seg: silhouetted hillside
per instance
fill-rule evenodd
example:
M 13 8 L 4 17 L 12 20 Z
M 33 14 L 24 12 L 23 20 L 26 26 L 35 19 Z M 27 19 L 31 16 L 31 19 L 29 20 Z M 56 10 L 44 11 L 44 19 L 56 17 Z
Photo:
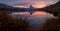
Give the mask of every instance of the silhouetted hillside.
M 0 11 L 11 11 L 15 8 L 7 4 L 1 3 L 0 4 Z
M 0 3 L 0 11 L 5 12 L 16 12 L 25 11 L 25 8 L 18 8 L 8 5 L 9 4 Z
M 7 4 L 1 3 L 0 3 L 0 8 L 11 8 L 13 7 Z
M 45 11 L 52 13 L 56 16 L 58 15 L 56 14 L 60 14 L 60 1 L 57 2 L 57 3 L 44 8 Z

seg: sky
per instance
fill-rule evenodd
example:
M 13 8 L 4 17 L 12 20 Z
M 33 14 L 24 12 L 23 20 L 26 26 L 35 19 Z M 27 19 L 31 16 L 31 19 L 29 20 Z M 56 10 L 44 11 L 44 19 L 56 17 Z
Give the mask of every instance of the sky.
M 24 8 L 22 7 L 27 8 L 31 5 L 36 8 L 42 8 L 48 6 L 52 4 L 54 4 L 60 0 L 0 0 L 0 3 L 4 3 L 15 7 L 20 7 Z

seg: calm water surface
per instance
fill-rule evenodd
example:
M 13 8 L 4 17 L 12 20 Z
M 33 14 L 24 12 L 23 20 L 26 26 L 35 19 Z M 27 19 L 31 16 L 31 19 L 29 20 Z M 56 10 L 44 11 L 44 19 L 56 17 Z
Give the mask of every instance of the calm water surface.
M 27 18 L 29 21 L 28 21 L 33 30 L 35 31 L 39 30 L 40 26 L 41 26 L 46 23 L 46 20 L 52 18 L 57 18 L 52 15 L 52 14 L 45 12 L 39 11 L 41 12 L 37 11 L 35 13 L 34 11 L 32 15 L 31 16 L 29 12 L 14 12 L 10 14 L 9 15 L 13 18 L 18 19 L 22 18 L 23 19 Z

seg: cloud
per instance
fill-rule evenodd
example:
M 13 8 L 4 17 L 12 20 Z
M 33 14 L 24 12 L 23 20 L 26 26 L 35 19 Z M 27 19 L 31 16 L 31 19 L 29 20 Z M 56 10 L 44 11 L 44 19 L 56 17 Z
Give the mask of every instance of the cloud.
M 10 5 L 14 5 L 15 3 L 20 4 L 18 3 L 22 4 L 26 3 L 24 4 L 29 3 L 27 4 L 34 3 L 44 3 L 42 2 L 47 3 L 52 3 L 50 4 L 55 3 L 59 0 L 0 0 L 0 3 L 5 3 Z
M 22 6 L 27 8 L 31 5 L 36 8 L 42 8 L 47 6 L 51 4 L 48 3 L 17 3 L 12 6 L 18 7 L 16 6 L 21 7 L 22 7 Z
M 19 6 L 30 7 L 28 6 L 35 4 L 33 3 L 17 3 L 12 6 Z
M 34 8 L 37 4 L 37 7 L 41 7 L 42 5 L 45 6 L 47 6 L 55 3 L 59 0 L 17 0 L 10 2 L 12 6 L 22 6 L 29 7 L 30 5 L 34 5 Z

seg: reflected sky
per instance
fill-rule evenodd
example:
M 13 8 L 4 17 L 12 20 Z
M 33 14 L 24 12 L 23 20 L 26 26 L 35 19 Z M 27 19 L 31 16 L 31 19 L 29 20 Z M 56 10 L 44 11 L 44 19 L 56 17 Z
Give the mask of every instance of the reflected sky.
M 40 26 L 43 26 L 46 22 L 47 19 L 55 18 L 57 18 L 52 15 L 52 14 L 45 12 L 39 11 L 41 12 L 36 11 L 38 12 L 34 12 L 31 16 L 29 12 L 14 12 L 10 14 L 9 15 L 13 18 L 17 19 L 22 18 L 23 19 L 27 18 L 30 26 L 31 26 L 34 31 L 35 31 L 39 30 Z
M 24 19 L 27 18 L 28 20 L 35 21 L 45 21 L 47 19 L 51 18 L 55 18 L 52 14 L 45 12 L 39 11 L 41 12 L 36 11 L 38 12 L 34 12 L 31 16 L 29 12 L 14 12 L 10 14 L 9 15 L 14 18 L 16 19 L 20 19 L 20 18 Z M 33 23 L 33 22 L 32 21 L 32 23 Z
M 37 12 L 33 12 L 31 16 L 29 12 L 14 12 L 9 15 L 12 15 L 14 18 L 14 16 L 19 15 L 18 17 L 22 16 L 20 15 L 29 17 L 34 16 L 32 17 L 41 16 L 39 17 L 44 16 L 42 17 L 47 16 L 55 17 L 51 14 L 46 12 L 40 11 L 35 11 Z
M 49 13 L 45 12 L 39 11 L 41 12 L 38 11 L 36 12 L 35 12 L 31 15 L 45 15 Z

